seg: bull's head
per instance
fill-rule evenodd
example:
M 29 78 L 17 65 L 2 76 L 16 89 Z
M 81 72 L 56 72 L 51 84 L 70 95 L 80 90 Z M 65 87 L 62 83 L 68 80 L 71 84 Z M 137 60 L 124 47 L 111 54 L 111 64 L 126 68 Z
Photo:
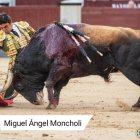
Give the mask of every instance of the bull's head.
M 44 83 L 46 79 L 46 65 L 48 64 L 48 60 L 47 62 L 45 52 L 45 47 L 44 43 L 39 34 L 44 31 L 44 28 L 35 33 L 35 34 L 29 43 L 21 53 L 17 56 L 13 70 L 13 85 L 14 89 L 27 99 L 30 102 L 36 105 L 44 103 L 43 102 L 43 93 Z
M 32 71 L 26 71 L 26 69 L 23 70 L 23 68 L 20 64 L 16 62 L 13 70 L 13 85 L 14 89 L 27 99 L 28 101 L 36 105 L 39 105 L 43 103 L 43 92 L 45 77 L 44 75 L 39 73 L 35 73 Z

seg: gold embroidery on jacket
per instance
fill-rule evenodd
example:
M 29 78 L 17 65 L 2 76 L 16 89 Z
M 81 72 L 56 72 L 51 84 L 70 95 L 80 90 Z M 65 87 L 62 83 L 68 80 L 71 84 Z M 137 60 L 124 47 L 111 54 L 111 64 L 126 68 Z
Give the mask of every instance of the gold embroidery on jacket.
M 7 55 L 11 57 L 9 69 L 11 69 L 14 64 L 15 59 L 18 52 L 18 49 L 25 47 L 31 38 L 31 37 L 33 34 L 35 32 L 33 28 L 29 26 L 29 25 L 28 23 L 28 27 L 26 23 L 27 22 L 22 22 L 22 25 L 21 22 L 19 27 L 18 23 L 19 22 L 15 23 L 20 32 L 21 36 L 21 38 L 11 33 L 7 34 L 6 35 L 4 42 L 3 40 L 4 45 L 3 43 L 4 48 L 3 49 Z M 24 23 L 24 25 L 22 29 L 22 27 L 23 23 Z

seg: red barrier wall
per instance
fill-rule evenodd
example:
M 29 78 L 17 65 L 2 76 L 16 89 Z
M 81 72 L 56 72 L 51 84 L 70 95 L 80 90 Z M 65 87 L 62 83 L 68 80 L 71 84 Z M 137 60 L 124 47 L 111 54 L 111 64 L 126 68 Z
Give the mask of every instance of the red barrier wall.
M 16 5 L 58 5 L 59 2 L 63 0 L 16 0 Z
M 84 7 L 82 10 L 82 22 L 91 24 L 106 25 L 114 26 L 131 27 L 136 29 L 140 29 L 140 9 L 115 9 L 103 7 Z M 13 21 L 17 21 L 24 20 L 28 22 L 36 29 L 40 27 L 53 22 L 54 21 L 59 21 L 60 19 L 60 8 L 56 6 L 19 6 L 15 7 L 0 7 L 0 12 L 6 12 L 10 14 L 13 19 Z
M 36 29 L 40 27 L 53 22 L 54 21 L 59 21 L 60 19 L 60 11 L 59 7 L 55 6 L 23 6 L 25 7 L 21 6 L 16 6 L 18 7 L 2 7 L 0 8 L 0 12 L 6 12 L 12 17 L 13 21 L 19 21 L 21 20 L 29 22 L 32 26 L 33 27 Z
M 114 26 L 131 27 L 136 29 L 140 29 L 140 9 L 115 9 L 104 7 L 97 8 L 97 7 L 86 7 L 82 9 L 82 22 L 88 23 L 90 24 L 107 25 Z

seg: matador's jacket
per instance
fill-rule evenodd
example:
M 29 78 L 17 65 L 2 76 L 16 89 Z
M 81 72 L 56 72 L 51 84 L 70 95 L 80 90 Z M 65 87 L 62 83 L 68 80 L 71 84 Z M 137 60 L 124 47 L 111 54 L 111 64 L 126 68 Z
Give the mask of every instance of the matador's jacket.
M 27 22 L 21 21 L 19 22 L 12 23 L 18 28 L 18 29 L 21 35 L 21 37 L 19 37 L 11 32 L 7 34 L 3 31 L 1 29 L 0 34 L 0 46 L 3 51 L 8 55 L 6 56 L 10 56 L 11 60 L 10 61 L 9 69 L 11 69 L 14 64 L 15 59 L 20 50 L 27 45 L 27 44 L 33 35 L 35 31 Z

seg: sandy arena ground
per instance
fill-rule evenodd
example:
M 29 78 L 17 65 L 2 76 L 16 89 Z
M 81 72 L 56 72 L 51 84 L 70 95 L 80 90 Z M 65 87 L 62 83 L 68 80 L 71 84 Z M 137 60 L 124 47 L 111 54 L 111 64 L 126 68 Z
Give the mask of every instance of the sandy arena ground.
M 140 91 L 139 87 L 135 85 L 120 73 L 111 75 L 111 83 L 105 83 L 103 79 L 98 76 L 91 76 L 82 78 L 72 79 L 66 87 L 64 87 L 61 93 L 60 103 L 57 109 L 53 110 L 46 110 L 47 102 L 48 104 L 47 98 L 45 105 L 37 106 L 31 104 L 27 101 L 20 95 L 15 98 L 14 103 L 8 107 L 3 108 L 2 106 L 0 109 L 0 114 L 6 115 L 17 114 L 21 115 L 22 114 L 26 115 L 31 114 L 31 115 L 35 114 L 39 115 L 62 114 L 75 114 L 73 115 L 80 114 L 92 114 L 93 116 L 88 125 L 84 131 L 24 131 L 0 131 L 0 140 L 47 140 L 91 140 L 136 140 L 140 139 L 136 135 L 136 131 L 140 126 L 140 110 L 131 110 L 131 106 L 136 102 L 140 95 Z

